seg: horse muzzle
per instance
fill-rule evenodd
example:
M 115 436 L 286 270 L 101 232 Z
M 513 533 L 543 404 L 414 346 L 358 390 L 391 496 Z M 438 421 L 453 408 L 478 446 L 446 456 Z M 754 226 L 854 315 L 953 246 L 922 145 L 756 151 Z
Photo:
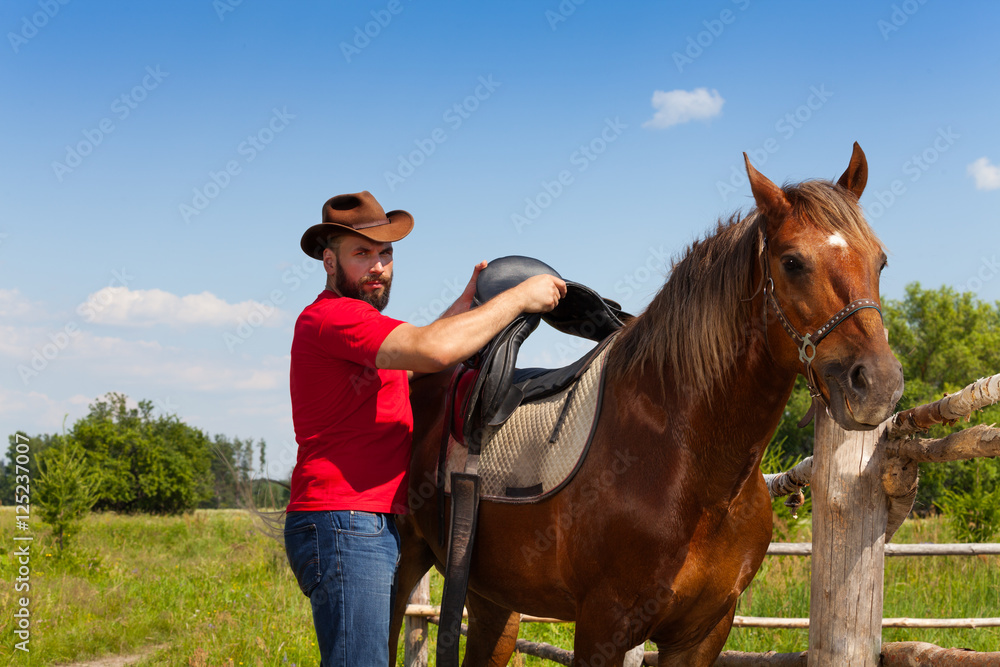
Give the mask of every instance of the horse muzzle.
M 830 411 L 835 421 L 845 430 L 872 430 L 891 416 L 903 392 L 904 384 L 901 364 L 891 352 L 861 357 L 848 364 L 832 360 L 819 370 L 828 390 Z

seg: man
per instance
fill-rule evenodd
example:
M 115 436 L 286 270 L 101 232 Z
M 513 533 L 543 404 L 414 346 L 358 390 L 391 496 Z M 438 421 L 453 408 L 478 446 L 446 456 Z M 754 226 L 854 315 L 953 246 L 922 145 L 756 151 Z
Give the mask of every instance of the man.
M 476 278 L 487 263 L 477 264 L 466 290 L 439 320 L 420 328 L 380 314 L 388 302 L 393 270 L 393 243 L 405 237 L 414 226 L 411 214 L 398 210 L 386 213 L 370 193 L 334 196 L 323 207 L 322 222 L 307 229 L 300 242 L 304 253 L 322 261 L 327 275 L 326 288 L 297 319 L 291 351 L 290 391 L 298 451 L 285 527 L 286 553 L 301 589 L 310 598 L 323 666 L 389 665 L 388 636 L 399 542 L 392 515 L 407 513 L 407 481 L 412 431 L 408 373 L 441 371 L 474 355 L 521 312 L 546 312 L 554 308 L 567 289 L 563 281 L 552 276 L 536 276 L 471 310 Z

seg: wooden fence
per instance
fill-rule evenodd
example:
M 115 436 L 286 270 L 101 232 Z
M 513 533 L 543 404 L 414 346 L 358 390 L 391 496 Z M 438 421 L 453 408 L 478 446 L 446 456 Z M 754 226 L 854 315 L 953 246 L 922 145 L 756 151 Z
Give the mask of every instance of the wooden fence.
M 405 667 L 428 667 L 428 651 L 427 634 L 430 623 L 436 623 L 441 607 L 430 604 L 430 574 L 423 578 L 414 591 L 406 611 L 405 648 Z M 936 544 L 925 543 L 921 544 L 886 544 L 884 553 L 885 557 L 1000 555 L 1000 543 L 978 543 Z M 930 618 L 882 618 L 882 628 L 971 628 L 1000 627 L 1000 617 L 931 619 Z M 807 653 L 758 655 L 727 652 L 716 662 L 716 666 L 761 664 L 778 665 L 807 665 Z M 732 627 L 753 627 L 783 629 L 809 629 L 809 618 L 735 616 Z M 518 651 L 524 654 L 547 659 L 560 664 L 571 665 L 572 651 L 540 643 L 518 640 Z M 812 556 L 812 543 L 772 543 L 766 553 L 770 556 Z M 641 654 L 636 648 L 631 655 L 633 663 L 626 662 L 625 667 L 656 664 L 653 652 Z M 521 615 L 521 623 L 563 623 L 568 621 L 558 619 Z M 920 650 L 928 651 L 937 647 L 911 642 L 897 644 L 899 650 L 913 651 Z M 999 655 L 995 663 L 1000 666 Z
M 735 617 L 734 626 L 809 628 L 809 652 L 789 654 L 740 654 L 724 652 L 715 667 L 747 665 L 830 667 L 890 667 L 894 665 L 959 665 L 1000 667 L 1000 653 L 978 653 L 946 649 L 919 642 L 881 643 L 881 627 L 1000 627 L 1000 618 L 952 619 L 887 619 L 882 617 L 884 561 L 885 556 L 1000 554 L 1000 544 L 926 545 L 897 545 L 887 544 L 912 507 L 917 491 L 917 462 L 964 460 L 1000 455 L 1000 429 L 979 425 L 931 441 L 912 437 L 936 424 L 967 420 L 973 412 L 1000 401 L 1000 374 L 978 381 L 941 400 L 899 413 L 870 432 L 845 432 L 822 410 L 817 411 L 814 456 L 786 473 L 767 477 L 772 496 L 788 495 L 811 483 L 813 503 L 813 544 L 771 544 L 769 555 L 812 555 L 809 619 Z M 426 576 L 414 592 L 405 625 L 406 667 L 427 667 L 427 626 L 439 611 L 429 605 L 429 580 Z M 566 665 L 571 664 L 571 651 L 519 640 L 518 650 Z M 655 665 L 655 653 L 644 654 L 638 646 L 627 657 L 624 666 Z M 522 616 L 522 622 L 565 622 L 555 620 Z

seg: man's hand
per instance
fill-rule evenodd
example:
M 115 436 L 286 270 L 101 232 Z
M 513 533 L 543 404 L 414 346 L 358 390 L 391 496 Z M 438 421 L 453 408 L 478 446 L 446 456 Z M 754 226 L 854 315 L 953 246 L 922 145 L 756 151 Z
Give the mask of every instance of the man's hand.
M 466 312 L 471 309 L 476 290 L 478 277 L 482 270 L 486 268 L 487 263 L 484 259 L 474 267 L 472 277 L 462 293 L 458 298 L 440 317 L 444 318 Z
M 567 289 L 565 281 L 559 278 L 545 274 L 533 276 L 511 289 L 517 292 L 520 299 L 522 312 L 531 313 L 541 313 L 548 312 L 554 309 L 561 298 L 565 296 Z

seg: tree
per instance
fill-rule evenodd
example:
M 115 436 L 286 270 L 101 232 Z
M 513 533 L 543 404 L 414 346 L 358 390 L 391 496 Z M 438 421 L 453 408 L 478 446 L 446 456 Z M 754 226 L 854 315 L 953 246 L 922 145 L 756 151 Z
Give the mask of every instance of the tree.
M 273 484 L 259 476 L 266 474 L 266 442 L 215 435 L 212 440 L 200 430 L 183 423 L 176 415 L 154 416 L 151 401 L 139 401 L 136 408 L 129 408 L 126 395 L 112 392 L 91 404 L 87 415 L 77 421 L 69 432 L 62 435 L 41 435 L 30 438 L 23 431 L 10 435 L 6 463 L 0 461 L 0 502 L 14 504 L 17 473 L 34 482 L 38 477 L 38 462 L 50 448 L 77 447 L 97 472 L 95 509 L 129 512 L 176 513 L 199 508 L 236 508 L 263 502 L 270 506 L 287 504 L 288 492 L 280 482 Z M 28 471 L 15 469 L 15 460 L 26 444 L 29 454 Z M 255 480 L 255 450 L 258 475 Z
M 137 408 L 128 408 L 124 394 L 110 393 L 91 405 L 89 414 L 75 423 L 68 437 L 85 450 L 100 471 L 99 498 L 95 508 L 127 512 L 176 513 L 193 509 L 203 500 L 211 495 L 209 439 L 203 432 L 180 421 L 176 415 L 152 417 L 152 402 L 140 401 Z
M 100 479 L 80 448 L 72 442 L 65 442 L 58 446 L 49 448 L 40 458 L 39 471 L 34 485 L 33 506 L 37 508 L 42 520 L 53 527 L 60 553 L 67 547 L 70 539 L 78 530 L 83 519 L 97 501 Z
M 253 440 L 236 438 L 230 439 L 222 435 L 216 435 L 211 446 L 212 452 L 210 467 L 212 475 L 212 493 L 201 503 L 200 507 L 211 508 L 235 508 L 240 506 L 240 500 L 245 494 L 244 489 L 249 488 L 253 470 Z
M 974 380 L 1000 372 L 1000 302 L 992 305 L 978 300 L 972 292 L 959 293 L 946 285 L 937 290 L 925 290 L 917 282 L 907 285 L 904 300 L 883 300 L 883 308 L 891 346 L 902 364 L 906 389 L 897 409 L 901 410 L 940 399 L 944 394 L 956 392 Z M 979 483 L 983 489 L 995 489 L 1000 482 L 1000 462 L 996 458 L 978 461 L 920 464 L 921 476 L 916 508 L 920 512 L 928 512 L 947 490 L 969 490 Z M 971 417 L 970 424 L 1000 422 L 1000 407 L 992 406 Z M 960 424 L 933 428 L 928 437 L 940 437 L 968 426 Z

